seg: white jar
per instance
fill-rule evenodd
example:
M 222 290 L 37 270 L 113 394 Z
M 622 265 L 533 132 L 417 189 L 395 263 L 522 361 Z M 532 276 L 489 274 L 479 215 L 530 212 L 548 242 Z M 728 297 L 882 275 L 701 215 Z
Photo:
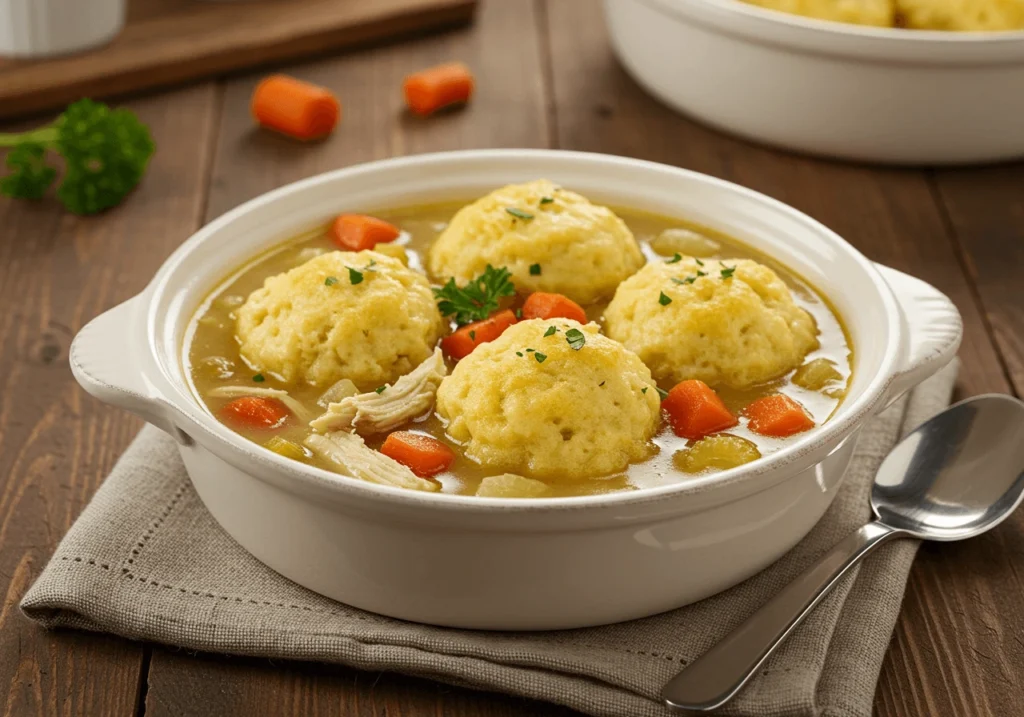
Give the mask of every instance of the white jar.
M 106 43 L 115 37 L 124 27 L 126 0 L 0 0 L 0 56 L 23 57 L 44 57 L 65 54 L 92 48 Z

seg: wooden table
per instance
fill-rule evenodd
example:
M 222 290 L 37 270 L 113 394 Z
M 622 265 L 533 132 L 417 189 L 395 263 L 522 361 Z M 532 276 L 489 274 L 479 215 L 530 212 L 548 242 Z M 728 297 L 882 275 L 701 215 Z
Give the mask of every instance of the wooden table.
M 291 67 L 287 71 L 337 90 L 346 112 L 339 132 L 325 144 L 301 145 L 252 129 L 247 104 L 256 74 L 209 82 L 127 102 L 151 127 L 160 148 L 141 187 L 124 205 L 100 217 L 80 218 L 64 213 L 54 199 L 35 203 L 0 200 L 0 593 L 0 683 L 7 686 L 2 715 L 488 715 L 570 715 L 566 709 L 407 678 L 328 666 L 204 655 L 98 635 L 42 631 L 22 616 L 16 605 L 141 422 L 88 397 L 75 385 L 67 366 L 68 342 L 85 321 L 139 291 L 171 250 L 201 225 L 256 194 L 325 170 L 394 155 L 477 147 L 556 147 L 605 152 L 655 160 L 727 178 L 788 202 L 833 228 L 872 258 L 932 282 L 956 302 L 966 323 L 959 394 L 1024 391 L 1024 165 L 937 171 L 875 169 L 799 158 L 736 141 L 679 117 L 644 94 L 613 60 L 596 3 L 586 0 L 491 0 L 483 4 L 475 28 Z M 877 713 L 886 717 L 917 715 L 1009 717 L 1024 712 L 1024 581 L 1024 510 L 996 530 L 969 543 L 922 547 L 878 687 Z M 481 79 L 478 95 L 467 110 L 422 121 L 404 115 L 398 86 L 408 71 L 449 59 L 464 59 Z

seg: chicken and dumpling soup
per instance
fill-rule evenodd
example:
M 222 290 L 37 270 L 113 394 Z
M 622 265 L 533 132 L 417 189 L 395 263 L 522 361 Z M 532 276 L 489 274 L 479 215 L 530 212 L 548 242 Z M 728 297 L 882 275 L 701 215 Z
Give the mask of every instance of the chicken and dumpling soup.
M 641 489 L 740 466 L 772 453 L 828 419 L 846 395 L 853 352 L 840 319 L 820 293 L 784 267 L 717 232 L 678 220 L 601 206 L 544 179 L 502 188 L 467 205 L 447 204 L 339 216 L 331 225 L 292 239 L 251 261 L 218 286 L 196 312 L 188 336 L 188 368 L 194 390 L 213 416 L 249 440 L 288 458 L 374 483 L 409 489 L 495 497 L 559 497 Z

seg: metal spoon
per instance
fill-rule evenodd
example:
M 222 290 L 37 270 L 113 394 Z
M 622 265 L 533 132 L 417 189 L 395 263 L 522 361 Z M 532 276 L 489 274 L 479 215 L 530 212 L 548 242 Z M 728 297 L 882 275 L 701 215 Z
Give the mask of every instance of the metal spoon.
M 880 467 L 872 489 L 871 506 L 877 519 L 848 536 L 718 643 L 669 681 L 660 694 L 668 706 L 697 712 L 715 710 L 733 698 L 770 655 L 855 563 L 891 538 L 909 537 L 927 540 L 950 541 L 974 537 L 1000 524 L 1020 503 L 1024 494 L 1024 402 L 1006 395 L 984 395 L 961 401 L 924 423 L 895 446 Z

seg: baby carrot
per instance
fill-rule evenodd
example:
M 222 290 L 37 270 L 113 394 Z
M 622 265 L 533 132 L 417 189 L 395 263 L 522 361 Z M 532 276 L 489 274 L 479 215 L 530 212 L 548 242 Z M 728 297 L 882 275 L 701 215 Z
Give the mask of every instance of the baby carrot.
M 428 477 L 445 470 L 450 466 L 455 457 L 454 451 L 442 442 L 431 437 L 407 431 L 398 431 L 388 435 L 380 449 L 381 453 L 410 468 L 417 476 Z
M 479 344 L 495 340 L 510 326 L 517 322 L 515 314 L 510 310 L 506 309 L 498 312 L 485 319 L 462 326 L 452 334 L 442 339 L 441 344 L 442 350 L 453 359 L 459 360 L 470 354 Z
M 331 133 L 339 120 L 341 109 L 338 99 L 327 89 L 287 76 L 278 74 L 266 77 L 255 88 L 251 103 L 251 111 L 258 124 L 296 139 L 309 140 L 321 138 Z
M 404 81 L 403 88 L 407 105 L 413 113 L 424 116 L 429 115 L 449 105 L 468 102 L 474 90 L 474 79 L 468 67 L 460 62 L 453 62 L 432 67 L 407 76 Z
M 400 235 L 400 229 L 385 221 L 369 215 L 343 214 L 336 218 L 332 226 L 332 236 L 334 243 L 343 250 L 350 251 L 359 251 L 374 248 L 376 244 L 390 242 Z
M 583 324 L 588 322 L 585 311 L 575 302 L 563 295 L 555 293 L 534 292 L 527 299 L 522 308 L 523 319 L 531 319 L 538 318 L 542 319 L 563 318 L 571 319 Z

